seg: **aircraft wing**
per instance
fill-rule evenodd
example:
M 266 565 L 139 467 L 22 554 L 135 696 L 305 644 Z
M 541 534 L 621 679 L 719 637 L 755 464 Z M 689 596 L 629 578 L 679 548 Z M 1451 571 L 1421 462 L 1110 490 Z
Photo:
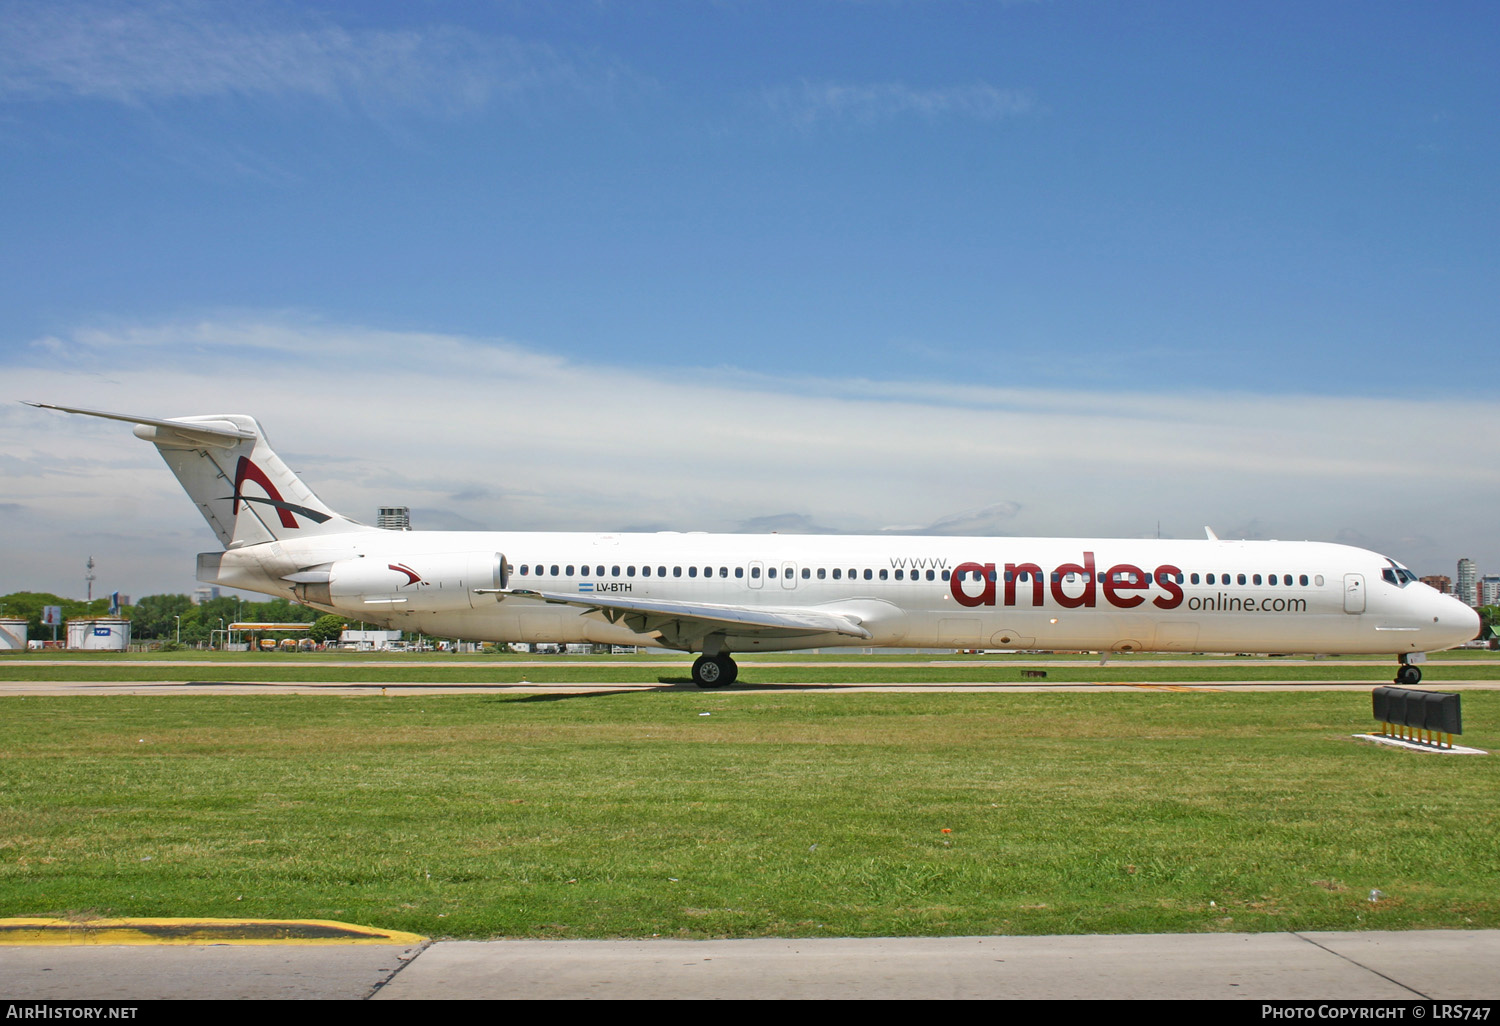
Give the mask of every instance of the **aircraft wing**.
M 756 634 L 768 636 L 796 636 L 830 633 L 858 639 L 873 637 L 854 616 L 802 608 L 771 608 L 608 597 L 599 595 L 551 593 L 526 589 L 506 589 L 498 593 L 504 596 L 512 595 L 580 608 L 583 615 L 600 614 L 611 623 L 623 622 L 634 632 L 644 634 L 660 632 L 667 641 L 698 640 L 713 633 Z

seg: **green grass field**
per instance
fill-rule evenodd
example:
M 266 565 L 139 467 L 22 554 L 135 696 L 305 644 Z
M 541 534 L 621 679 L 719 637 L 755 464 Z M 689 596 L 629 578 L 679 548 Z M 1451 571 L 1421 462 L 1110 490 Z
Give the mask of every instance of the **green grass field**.
M 1368 695 L 1343 693 L 911 694 L 679 693 L 365 698 L 283 697 L 0 697 L 0 916 L 75 914 L 339 919 L 447 937 L 849 936 L 1500 927 L 1500 765 L 1494 757 L 1425 755 L 1379 747 L 1349 737 L 1370 726 Z M 1500 692 L 1465 692 L 1466 745 L 1500 747 Z

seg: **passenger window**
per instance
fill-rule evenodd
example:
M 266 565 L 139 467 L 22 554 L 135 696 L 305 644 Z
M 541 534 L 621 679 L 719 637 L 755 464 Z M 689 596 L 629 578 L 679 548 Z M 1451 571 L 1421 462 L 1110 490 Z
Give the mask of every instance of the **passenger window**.
M 551 565 L 550 570 L 551 576 L 559 576 L 559 566 L 554 564 L 555 565 Z
M 647 577 L 651 577 L 651 567 L 649 565 L 641 567 L 642 576 Z
M 1314 582 L 1315 586 L 1319 587 L 1323 587 L 1325 582 L 1323 575 L 1314 575 Z
M 729 575 L 727 567 L 720 566 L 719 571 L 719 578 L 727 579 Z
M 603 577 L 605 573 L 605 569 L 603 565 L 598 565 L 595 569 L 595 576 Z
M 1308 586 L 1309 580 L 1307 575 L 1304 574 L 1299 576 L 1299 584 L 1304 587 Z
M 1242 573 L 1237 575 L 1237 583 L 1240 585 L 1244 585 L 1247 583 L 1245 574 Z
M 777 575 L 777 568 L 773 567 L 769 567 L 767 570 L 767 576 L 772 579 L 775 579 Z
M 1291 586 L 1293 582 L 1292 576 L 1289 574 L 1285 574 L 1283 577 L 1283 586 Z
M 821 580 L 826 577 L 826 570 L 823 568 L 818 568 L 817 573 L 817 578 Z
M 735 567 L 735 577 L 738 579 L 742 579 L 744 576 L 744 567 Z
M 691 578 L 697 578 L 698 569 L 696 566 L 688 566 L 688 576 Z
M 801 571 L 801 577 L 805 580 L 810 579 L 811 575 L 810 569 L 804 566 Z
M 682 575 L 682 566 L 673 566 L 673 578 L 680 578 Z
M 757 566 L 751 567 L 751 579 L 760 579 L 761 575 L 761 567 Z
M 1267 578 L 1267 584 L 1271 586 L 1275 586 L 1278 582 L 1278 578 L 1276 574 L 1270 574 Z
M 864 580 L 871 580 L 873 575 L 871 569 L 864 569 L 863 576 Z M 945 580 L 946 578 L 946 571 L 945 573 Z
M 883 568 L 879 570 L 878 575 L 880 580 L 884 581 L 889 579 L 889 573 L 888 569 Z

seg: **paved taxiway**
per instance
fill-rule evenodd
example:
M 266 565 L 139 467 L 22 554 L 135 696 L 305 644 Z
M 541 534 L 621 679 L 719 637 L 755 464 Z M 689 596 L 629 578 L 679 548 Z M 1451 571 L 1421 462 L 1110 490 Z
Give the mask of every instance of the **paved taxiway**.
M 560 694 L 638 691 L 701 691 L 685 679 L 666 682 L 496 682 L 479 679 L 461 682 L 319 681 L 257 681 L 255 671 L 273 665 L 280 676 L 293 663 L 250 657 L 241 659 L 197 660 L 29 659 L 11 664 L 17 667 L 105 665 L 160 668 L 161 678 L 153 680 L 18 680 L 4 677 L 5 662 L 0 659 L 0 695 L 203 694 L 323 694 L 327 695 Z M 1050 682 L 1046 681 L 888 682 L 879 680 L 882 669 L 913 668 L 1075 669 L 1101 666 L 1097 659 L 1061 660 L 956 660 L 842 661 L 835 657 L 744 662 L 741 669 L 815 667 L 866 668 L 870 679 L 861 682 L 737 684 L 713 692 L 846 692 L 937 691 L 960 692 L 1118 692 L 1225 690 L 1247 691 L 1324 690 L 1360 692 L 1391 683 L 1391 660 L 1342 659 L 1338 665 L 1369 667 L 1368 679 L 1333 681 L 1150 681 Z M 502 662 L 456 658 L 415 662 L 374 656 L 308 663 L 309 669 L 408 668 L 475 669 L 477 678 L 497 668 L 545 670 L 561 666 L 654 669 L 685 677 L 687 669 L 682 660 L 569 660 L 564 657 Z M 1203 659 L 1109 661 L 1111 669 L 1235 665 L 1235 660 Z M 1500 680 L 1459 680 L 1428 682 L 1429 687 L 1445 690 L 1500 690 Z M 1297 666 L 1329 665 L 1317 659 L 1277 659 L 1273 665 L 1293 672 Z M 1444 665 L 1460 670 L 1466 662 L 1452 659 Z
M 421 945 L 0 946 L 0 999 L 14 1000 L 443 999 L 1161 999 L 1480 1001 L 1500 999 L 1500 931 L 1415 931 L 1399 932 L 684 941 L 675 940 L 438 942 Z
M 113 681 L 0 681 L 0 696 L 15 695 L 60 696 L 179 694 L 213 695 L 284 694 L 366 696 L 456 695 L 469 694 L 580 694 L 643 691 L 676 691 L 703 694 L 793 692 L 978 692 L 1311 691 L 1367 692 L 1390 681 L 1310 681 L 1306 682 L 1224 681 L 1022 683 L 1000 682 L 970 683 L 940 682 L 912 683 L 812 683 L 736 684 L 706 692 L 689 683 L 623 683 L 619 682 L 521 683 L 404 683 L 348 681 L 267 682 L 208 680 Z M 1425 686 L 1448 691 L 1500 689 L 1500 681 L 1445 681 Z

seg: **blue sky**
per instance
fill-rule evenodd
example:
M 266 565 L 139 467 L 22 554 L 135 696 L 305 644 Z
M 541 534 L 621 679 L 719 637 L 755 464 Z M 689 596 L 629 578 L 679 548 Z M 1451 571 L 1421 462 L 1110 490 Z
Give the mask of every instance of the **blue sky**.
M 724 2 L 0 3 L 0 373 L 21 397 L 160 415 L 248 411 L 312 460 L 369 457 L 364 477 L 308 481 L 335 505 L 407 500 L 436 526 L 725 529 L 777 521 L 842 531 L 966 522 L 982 533 L 1200 534 L 1203 522 L 1262 536 L 1342 538 L 1380 548 L 1430 573 L 1466 554 L 1500 570 L 1492 515 L 1498 468 L 1492 344 L 1500 313 L 1500 8 L 1482 3 L 900 2 Z M 120 466 L 138 489 L 155 454 L 103 424 L 76 428 L 20 407 L 2 414 L 0 506 L 27 557 L 0 571 L 0 588 L 68 589 L 92 507 Z M 164 521 L 142 514 L 101 533 L 137 593 L 190 587 L 190 559 L 157 549 Z M 189 508 L 161 512 L 188 553 L 208 540 Z M 496 464 L 540 485 L 532 491 L 496 483 Z M 390 477 L 375 452 L 422 464 Z

